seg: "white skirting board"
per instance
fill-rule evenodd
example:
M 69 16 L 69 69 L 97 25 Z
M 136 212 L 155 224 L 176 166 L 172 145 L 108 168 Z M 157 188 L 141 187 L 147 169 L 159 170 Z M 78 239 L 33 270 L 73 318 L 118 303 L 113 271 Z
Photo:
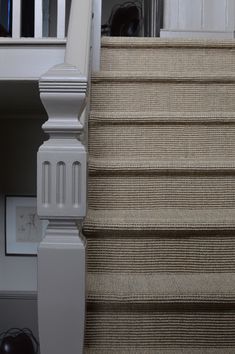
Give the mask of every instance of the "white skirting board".
M 230 32 L 220 31 L 200 31 L 172 30 L 162 29 L 160 32 L 160 37 L 163 38 L 204 38 L 223 39 L 234 39 L 235 37 L 235 32 L 229 31 Z

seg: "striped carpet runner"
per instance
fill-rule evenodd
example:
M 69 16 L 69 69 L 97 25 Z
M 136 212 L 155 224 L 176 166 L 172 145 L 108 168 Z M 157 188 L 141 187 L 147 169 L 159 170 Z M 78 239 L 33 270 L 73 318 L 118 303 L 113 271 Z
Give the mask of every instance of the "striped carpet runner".
M 102 40 L 101 72 L 93 73 L 91 91 L 91 110 L 89 122 L 89 183 L 88 214 L 82 230 L 87 238 L 87 314 L 85 340 L 87 354 L 235 354 L 235 41 L 169 40 L 142 38 L 107 38 Z

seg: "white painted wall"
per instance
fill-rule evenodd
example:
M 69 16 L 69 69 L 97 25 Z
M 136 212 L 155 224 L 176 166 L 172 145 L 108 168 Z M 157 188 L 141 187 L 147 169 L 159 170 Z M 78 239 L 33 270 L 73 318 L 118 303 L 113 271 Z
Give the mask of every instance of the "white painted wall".
M 190 32 L 207 33 L 209 34 L 215 31 L 215 36 L 221 37 L 221 33 L 225 33 L 225 37 L 232 36 L 235 29 L 235 0 L 164 0 L 164 28 L 160 36 L 168 36 L 166 32 L 171 32 L 169 36 L 174 36 L 174 32 L 190 33 L 189 37 L 194 35 Z
M 1 160 L 4 167 L 1 171 L 0 198 L 0 291 L 35 291 L 37 287 L 37 261 L 36 257 L 5 256 L 5 241 L 4 218 L 4 198 L 5 194 L 36 195 L 36 152 L 43 139 L 43 134 L 41 128 L 43 120 L 37 119 L 17 119 L 1 119 L 1 149 L 2 153 Z

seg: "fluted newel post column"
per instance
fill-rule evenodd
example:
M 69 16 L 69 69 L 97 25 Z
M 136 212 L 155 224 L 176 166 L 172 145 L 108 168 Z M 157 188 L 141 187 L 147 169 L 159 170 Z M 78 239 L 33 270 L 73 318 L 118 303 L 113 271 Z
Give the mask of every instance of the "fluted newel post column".
M 85 245 L 81 233 L 81 223 L 86 214 L 86 181 L 87 165 L 86 150 L 84 146 L 79 140 L 83 127 L 78 118 L 84 109 L 86 101 L 87 80 L 75 66 L 62 64 L 51 69 L 41 78 L 39 83 L 41 99 L 48 114 L 48 120 L 43 126 L 44 131 L 49 134 L 49 139 L 40 148 L 38 154 L 37 198 L 38 202 L 38 213 L 40 217 L 49 220 L 45 237 L 40 245 L 38 255 L 38 308 L 41 354 L 83 353 L 83 348 L 85 313 Z
M 174 37 L 215 38 L 234 38 L 235 24 L 235 0 L 164 0 L 164 11 L 163 28 L 160 34 L 161 37 L 170 38 Z

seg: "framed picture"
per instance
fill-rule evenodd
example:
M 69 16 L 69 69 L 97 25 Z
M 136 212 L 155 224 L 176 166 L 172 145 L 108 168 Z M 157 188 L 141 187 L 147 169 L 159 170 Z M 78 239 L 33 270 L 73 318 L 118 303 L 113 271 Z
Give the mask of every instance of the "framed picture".
M 41 221 L 37 215 L 36 202 L 36 197 L 32 197 L 28 196 L 27 197 L 15 196 L 6 196 L 5 199 L 5 254 L 10 255 L 33 256 L 37 256 L 37 250 L 39 243 L 42 239 L 45 233 L 47 221 Z

